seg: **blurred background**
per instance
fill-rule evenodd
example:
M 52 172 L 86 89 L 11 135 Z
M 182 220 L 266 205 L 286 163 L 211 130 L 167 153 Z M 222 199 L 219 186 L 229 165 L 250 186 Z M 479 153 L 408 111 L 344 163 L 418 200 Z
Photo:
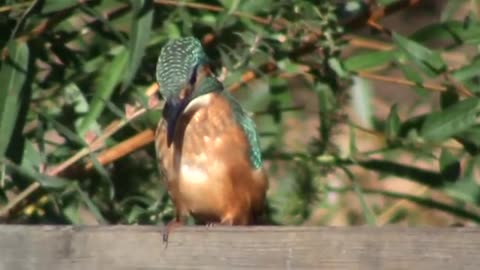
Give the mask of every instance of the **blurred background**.
M 4 223 L 52 224 L 163 224 L 173 217 L 173 208 L 157 172 L 152 131 L 161 118 L 162 102 L 155 79 L 155 66 L 160 49 L 169 39 L 193 35 L 202 41 L 218 75 L 228 90 L 233 92 L 253 116 L 260 136 L 265 166 L 269 172 L 268 217 L 273 225 L 323 225 L 334 226 L 398 224 L 408 226 L 472 226 L 480 221 L 479 155 L 480 127 L 477 118 L 480 108 L 479 11 L 479 0 L 435 1 L 408 0 L 342 1 L 273 0 L 255 1 L 222 0 L 214 1 L 110 0 L 18 1 L 0 0 L 0 55 L 0 220 Z

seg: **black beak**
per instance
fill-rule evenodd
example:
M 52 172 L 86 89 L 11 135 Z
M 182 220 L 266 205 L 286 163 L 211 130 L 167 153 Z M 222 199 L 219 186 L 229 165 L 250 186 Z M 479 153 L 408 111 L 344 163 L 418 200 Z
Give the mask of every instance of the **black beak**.
M 163 111 L 163 116 L 165 120 L 166 118 L 167 124 L 167 144 L 169 148 L 173 141 L 173 137 L 175 132 L 177 123 L 188 102 L 188 98 L 180 99 L 174 98 L 166 101 Z

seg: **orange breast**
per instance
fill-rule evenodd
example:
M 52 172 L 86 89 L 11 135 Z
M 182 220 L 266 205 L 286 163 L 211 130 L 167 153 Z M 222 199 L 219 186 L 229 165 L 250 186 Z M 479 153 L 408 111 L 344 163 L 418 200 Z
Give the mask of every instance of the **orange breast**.
M 198 98 L 189 105 L 177 124 L 173 143 L 169 148 L 166 143 L 166 123 L 162 121 L 157 129 L 156 146 L 160 167 L 178 214 L 182 216 L 189 214 L 204 222 L 219 222 L 227 224 L 251 224 L 255 215 L 263 210 L 266 191 L 268 187 L 268 181 L 263 169 L 255 169 L 251 166 L 249 158 L 249 145 L 247 139 L 240 126 L 236 123 L 228 102 L 220 94 L 212 93 Z

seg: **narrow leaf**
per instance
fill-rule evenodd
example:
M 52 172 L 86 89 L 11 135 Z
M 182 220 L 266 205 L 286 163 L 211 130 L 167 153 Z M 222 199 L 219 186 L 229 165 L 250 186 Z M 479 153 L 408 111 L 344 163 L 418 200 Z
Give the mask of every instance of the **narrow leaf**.
M 29 60 L 29 50 L 27 45 L 23 42 L 12 41 L 7 44 L 7 48 L 9 56 L 5 62 L 1 63 L 0 70 L 0 82 L 2 82 L 3 86 L 2 94 L 0 94 L 0 157 L 4 156 L 15 127 L 19 114 L 22 98 L 26 97 L 21 95 L 26 83 Z
M 70 8 L 78 4 L 80 2 L 77 0 L 46 0 L 48 1 L 43 1 L 42 0 L 43 4 L 41 11 L 44 14 L 46 14 Z
M 352 101 L 353 108 L 357 116 L 362 124 L 366 127 L 370 128 L 373 126 L 372 95 L 372 87 L 369 81 L 365 79 L 358 77 L 353 77 L 353 86 L 351 87 L 352 95 Z
M 105 101 L 109 100 L 119 82 L 121 81 L 123 72 L 128 60 L 128 54 L 126 50 L 123 50 L 117 54 L 112 61 L 103 67 L 95 83 L 95 93 L 93 98 L 90 104 L 90 109 L 79 126 L 78 131 L 82 135 L 86 132 L 102 113 L 105 107 Z
M 396 53 L 395 51 L 374 51 L 376 52 L 371 52 L 358 54 L 350 56 L 344 61 L 344 65 L 347 70 L 351 71 L 355 71 L 372 69 L 381 67 L 388 64 L 395 59 Z
M 401 124 L 400 121 L 398 114 L 397 104 L 395 104 L 391 109 L 385 124 L 385 131 L 386 135 L 389 140 L 393 140 L 396 139 L 399 133 Z
M 366 220 L 367 224 L 371 226 L 375 226 L 376 224 L 376 218 L 373 212 L 368 206 L 365 200 L 362 189 L 356 180 L 352 180 L 353 189 L 356 194 L 358 198 L 364 215 Z
M 429 115 L 422 127 L 420 134 L 425 140 L 441 141 L 467 130 L 475 124 L 480 107 L 480 98 L 468 98 L 453 105 L 440 112 L 435 112 Z
M 59 177 L 54 176 L 50 176 L 38 173 L 38 172 L 27 167 L 17 165 L 9 160 L 0 160 L 0 163 L 6 164 L 7 168 L 10 169 L 33 182 L 38 181 L 42 187 L 56 189 L 63 189 L 70 185 L 71 182 Z
M 94 154 L 90 153 L 89 152 L 89 156 L 92 162 L 92 164 L 95 169 L 100 175 L 103 180 L 107 183 L 109 191 L 109 196 L 110 200 L 113 200 L 115 195 L 115 191 L 113 183 L 107 171 L 103 166 L 98 160 Z
M 135 12 L 136 16 L 133 17 L 132 22 L 131 31 L 132 31 L 129 48 L 129 56 L 128 65 L 125 71 L 122 88 L 125 89 L 131 82 L 135 76 L 140 65 L 142 59 L 144 55 L 146 47 L 150 37 L 151 29 L 153 18 L 153 10 L 152 1 L 138 1 L 134 0 L 136 1 L 131 1 Z
M 431 76 L 439 75 L 438 74 L 446 69 L 446 65 L 438 52 L 433 51 L 414 41 L 406 38 L 396 33 L 393 33 L 393 38 L 396 44 L 405 52 L 407 56 L 411 61 L 415 63 L 425 72 Z
M 76 190 L 80 196 L 83 202 L 92 213 L 95 217 L 97 221 L 101 224 L 107 224 L 107 222 L 96 205 L 95 204 L 91 199 L 88 194 L 83 191 L 77 184 L 76 186 Z

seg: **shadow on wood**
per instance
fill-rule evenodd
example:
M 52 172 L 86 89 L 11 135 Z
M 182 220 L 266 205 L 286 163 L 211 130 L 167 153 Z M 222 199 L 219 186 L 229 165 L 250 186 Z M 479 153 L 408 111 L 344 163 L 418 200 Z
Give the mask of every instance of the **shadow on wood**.
M 60 226 L 30 226 L 0 225 L 0 270 L 44 269 L 100 269 L 104 270 L 135 269 L 327 269 L 331 270 L 338 269 L 406 269 L 410 270 L 443 269 L 479 269 L 480 261 L 480 230 L 470 228 L 420 229 L 392 227 L 378 228 L 359 227 L 337 228 L 315 227 L 186 227 L 176 230 L 171 234 L 168 246 L 165 250 L 162 240 L 162 228 L 151 226 L 106 226 L 84 227 Z

